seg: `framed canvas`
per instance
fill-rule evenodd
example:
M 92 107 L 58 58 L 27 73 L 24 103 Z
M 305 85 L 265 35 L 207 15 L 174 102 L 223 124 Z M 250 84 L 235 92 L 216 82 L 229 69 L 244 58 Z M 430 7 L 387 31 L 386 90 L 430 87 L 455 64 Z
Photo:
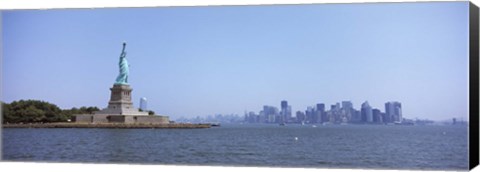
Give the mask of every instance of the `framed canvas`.
M 1 10 L 2 54 L 1 66 L 2 136 L 2 162 L 29 162 L 137 165 L 232 167 L 298 170 L 336 169 L 425 170 L 470 170 L 478 165 L 479 149 L 479 82 L 479 14 L 477 5 L 468 1 L 441 2 L 383 2 L 349 3 L 185 5 L 103 8 L 24 9 L 20 10 L 7 9 Z

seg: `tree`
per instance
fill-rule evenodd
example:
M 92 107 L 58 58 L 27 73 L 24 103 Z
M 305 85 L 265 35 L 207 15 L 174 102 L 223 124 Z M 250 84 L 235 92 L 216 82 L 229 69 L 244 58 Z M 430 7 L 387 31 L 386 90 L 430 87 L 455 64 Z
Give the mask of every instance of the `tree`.
M 66 115 L 62 113 L 59 107 L 53 104 L 44 101 L 34 100 L 21 100 L 19 101 L 14 101 L 10 104 L 2 103 L 2 114 L 4 123 L 17 123 L 24 122 L 22 123 L 41 122 L 54 122 L 65 121 L 68 119 Z
M 97 111 L 101 110 L 97 107 L 88 107 L 86 110 L 86 111 L 88 114 L 92 114 L 96 111 Z
M 148 115 L 155 115 L 155 112 L 151 110 L 149 110 L 148 113 Z
M 18 121 L 18 117 L 16 116 L 11 115 L 12 113 L 10 111 L 11 107 L 10 104 L 2 102 L 1 101 L 2 109 L 1 107 L 2 113 L 3 122 L 6 123 L 8 121 Z
M 20 117 L 20 122 L 33 123 L 37 122 L 41 122 L 48 121 L 47 117 L 46 116 L 46 112 L 43 110 L 38 109 L 38 108 L 33 105 L 31 105 L 24 109 L 20 109 L 17 113 Z
M 97 107 L 88 107 L 82 106 L 80 109 L 75 107 L 74 107 L 70 109 L 68 109 L 62 110 L 63 114 L 64 114 L 70 117 L 76 114 L 92 114 L 96 111 L 99 111 L 99 108 Z

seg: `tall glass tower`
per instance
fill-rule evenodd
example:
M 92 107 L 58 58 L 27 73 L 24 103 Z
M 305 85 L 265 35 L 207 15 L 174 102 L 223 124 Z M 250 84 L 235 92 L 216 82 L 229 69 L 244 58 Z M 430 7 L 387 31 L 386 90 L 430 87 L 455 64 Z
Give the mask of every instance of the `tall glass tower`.
M 364 122 L 368 122 L 369 123 L 373 122 L 373 117 L 372 108 L 369 104 L 368 101 L 364 101 L 366 102 L 362 103 L 361 108 L 362 121 Z
M 140 100 L 140 109 L 145 112 L 147 111 L 147 99 L 144 97 L 143 96 Z
M 392 101 L 390 102 L 385 103 L 385 110 L 387 115 L 390 119 L 391 122 L 399 122 L 401 123 L 403 119 L 402 115 L 402 111 L 401 104 L 400 102 Z

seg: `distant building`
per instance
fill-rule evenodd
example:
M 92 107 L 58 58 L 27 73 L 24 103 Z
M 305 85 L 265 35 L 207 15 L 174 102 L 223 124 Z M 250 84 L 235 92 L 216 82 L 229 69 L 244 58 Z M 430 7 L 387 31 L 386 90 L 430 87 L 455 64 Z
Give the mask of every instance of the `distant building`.
M 317 103 L 319 104 L 316 104 L 316 110 L 318 111 L 325 112 L 325 104 L 321 103 Z
M 143 96 L 140 100 L 140 109 L 144 112 L 148 111 L 147 108 L 147 99 L 144 97 Z
M 289 122 L 292 116 L 291 107 L 292 106 L 289 106 L 287 101 L 286 100 L 282 100 L 284 101 L 281 101 L 281 105 L 280 118 L 280 122 L 283 123 Z
M 386 117 L 388 118 L 388 122 L 390 123 L 395 122 L 402 122 L 403 119 L 402 114 L 401 104 L 400 102 L 392 101 L 390 102 L 385 103 L 385 109 Z
M 259 121 L 259 116 L 257 115 L 253 112 L 248 112 L 248 114 L 246 110 L 245 113 L 244 122 L 249 123 L 258 123 Z
M 248 115 L 248 122 L 251 123 L 257 123 L 259 122 L 259 118 L 258 115 L 255 114 L 255 112 L 249 112 Z
M 334 123 L 339 123 L 343 122 L 345 116 L 344 115 L 342 112 L 341 104 L 339 103 L 335 103 L 337 104 L 331 105 L 329 116 L 329 122 Z
M 273 106 L 271 106 L 265 105 L 263 108 L 263 112 L 267 123 L 274 123 L 279 121 L 279 113 L 278 108 L 277 108 Z
M 336 118 L 335 119 L 336 116 L 335 111 L 329 110 L 331 111 L 327 111 L 327 121 L 330 123 L 334 123 Z
M 382 118 L 382 114 L 380 110 L 378 109 L 373 109 L 372 112 L 373 118 L 373 122 L 376 123 L 381 123 L 383 122 Z
M 265 114 L 263 110 L 262 109 L 259 113 L 259 123 L 266 123 L 267 121 L 266 115 Z
M 301 111 L 297 111 L 296 114 L 296 118 L 298 123 L 300 123 L 305 122 L 306 116 L 304 115 L 306 114 Z
M 313 107 L 309 106 L 308 105 L 306 112 L 305 110 L 306 117 L 306 121 L 309 123 L 317 123 L 318 119 L 318 115 L 315 113 L 315 109 Z
M 286 100 L 282 100 L 284 101 L 281 101 L 281 109 L 286 109 L 288 106 L 288 102 Z
M 319 104 L 316 104 L 316 110 L 315 108 L 317 118 L 317 122 L 320 123 L 326 122 L 326 115 L 325 108 L 325 104 L 321 103 L 317 103 Z
M 353 107 L 353 103 L 350 101 L 342 101 L 341 115 L 342 117 L 347 119 L 348 122 L 353 122 L 354 120 L 355 111 Z
M 352 116 L 352 122 L 357 123 L 363 122 L 362 121 L 361 111 L 355 110 L 353 110 L 353 116 L 352 114 L 353 118 Z
M 245 111 L 244 116 L 244 122 L 249 122 L 248 114 L 247 111 Z M 211 119 L 210 118 L 210 116 L 208 116 L 207 120 Z
M 353 103 L 350 101 L 342 101 L 342 108 L 345 109 L 353 109 Z
M 336 106 L 338 105 L 331 105 L 330 111 L 337 111 L 337 107 L 338 109 L 340 108 Z
M 387 121 L 386 123 L 387 119 L 386 115 L 387 117 L 386 113 L 382 112 L 381 114 L 382 122 L 380 123 L 385 123 L 386 125 Z
M 362 106 L 361 110 L 362 122 L 366 122 L 370 123 L 373 122 L 373 117 L 372 108 L 369 104 L 368 101 L 366 101 L 362 104 L 361 108 Z
M 292 109 L 290 104 L 287 108 L 286 113 L 287 119 L 286 117 L 287 121 L 290 121 L 292 118 Z

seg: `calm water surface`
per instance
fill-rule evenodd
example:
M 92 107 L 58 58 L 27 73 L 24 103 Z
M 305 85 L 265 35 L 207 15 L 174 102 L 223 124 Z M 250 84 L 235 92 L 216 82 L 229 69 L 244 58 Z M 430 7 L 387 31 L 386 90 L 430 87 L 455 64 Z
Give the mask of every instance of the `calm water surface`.
M 236 125 L 224 125 L 208 129 L 9 129 L 2 129 L 2 160 L 7 161 L 75 162 L 119 163 L 176 164 L 210 165 L 298 167 L 337 168 L 423 169 L 464 170 L 468 169 L 468 139 L 467 126 L 388 126 L 366 125 L 336 125 L 312 127 L 311 125 L 290 125 L 286 126 L 268 125 L 241 124 Z

